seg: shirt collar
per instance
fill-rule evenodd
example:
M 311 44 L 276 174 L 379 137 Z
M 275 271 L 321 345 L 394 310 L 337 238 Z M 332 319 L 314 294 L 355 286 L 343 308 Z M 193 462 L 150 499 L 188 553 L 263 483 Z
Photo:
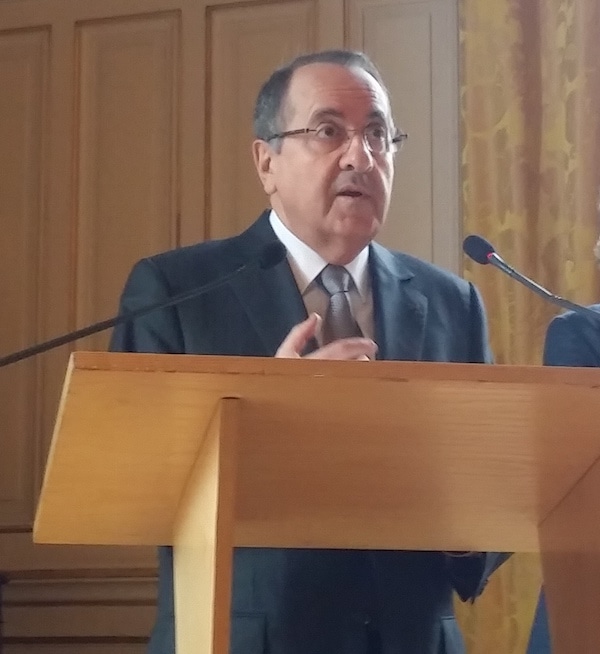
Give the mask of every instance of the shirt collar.
M 328 263 L 316 252 L 300 239 L 283 223 L 274 210 L 271 210 L 269 218 L 271 226 L 277 237 L 287 249 L 289 262 L 293 270 L 300 292 L 303 294 Z M 345 267 L 349 273 L 360 296 L 364 299 L 369 291 L 368 261 L 369 251 L 368 245 L 349 263 Z

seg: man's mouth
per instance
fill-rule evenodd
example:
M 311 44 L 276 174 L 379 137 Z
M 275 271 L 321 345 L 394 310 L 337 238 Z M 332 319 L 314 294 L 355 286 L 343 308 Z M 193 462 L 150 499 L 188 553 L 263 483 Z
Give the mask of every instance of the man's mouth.
M 365 193 L 360 190 L 356 189 L 344 189 L 337 194 L 338 196 L 347 197 L 357 198 L 362 197 L 367 197 Z

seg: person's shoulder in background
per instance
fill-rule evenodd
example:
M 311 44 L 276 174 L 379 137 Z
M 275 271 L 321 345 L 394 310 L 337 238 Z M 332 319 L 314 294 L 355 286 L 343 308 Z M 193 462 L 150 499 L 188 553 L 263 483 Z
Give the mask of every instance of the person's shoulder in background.
M 600 367 L 600 304 L 589 307 L 598 313 L 598 319 L 586 314 L 569 311 L 553 318 L 548 326 L 545 339 L 543 361 L 545 365 L 580 367 Z

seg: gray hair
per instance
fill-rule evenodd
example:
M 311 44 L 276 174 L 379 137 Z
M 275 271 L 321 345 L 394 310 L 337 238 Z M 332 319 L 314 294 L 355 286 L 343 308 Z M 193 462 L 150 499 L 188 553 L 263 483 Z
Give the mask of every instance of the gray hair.
M 263 85 L 258 94 L 254 111 L 254 132 L 256 139 L 267 140 L 282 129 L 281 120 L 281 112 L 293 73 L 299 68 L 316 63 L 327 63 L 336 64 L 348 68 L 359 68 L 365 71 L 375 79 L 389 98 L 389 93 L 378 70 L 368 56 L 361 52 L 348 50 L 327 50 L 298 56 L 285 65 L 275 70 Z M 280 144 L 275 144 L 276 148 Z

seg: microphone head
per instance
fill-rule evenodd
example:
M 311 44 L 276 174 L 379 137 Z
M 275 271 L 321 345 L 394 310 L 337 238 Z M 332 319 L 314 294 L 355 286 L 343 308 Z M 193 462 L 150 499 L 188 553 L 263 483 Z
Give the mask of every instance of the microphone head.
M 284 260 L 287 254 L 287 251 L 284 245 L 278 239 L 277 241 L 273 241 L 264 246 L 259 255 L 259 265 L 261 269 L 266 270 L 275 266 Z
M 478 235 L 468 235 L 463 242 L 463 252 L 479 264 L 488 264 L 490 255 L 495 254 L 495 248 L 484 238 Z

